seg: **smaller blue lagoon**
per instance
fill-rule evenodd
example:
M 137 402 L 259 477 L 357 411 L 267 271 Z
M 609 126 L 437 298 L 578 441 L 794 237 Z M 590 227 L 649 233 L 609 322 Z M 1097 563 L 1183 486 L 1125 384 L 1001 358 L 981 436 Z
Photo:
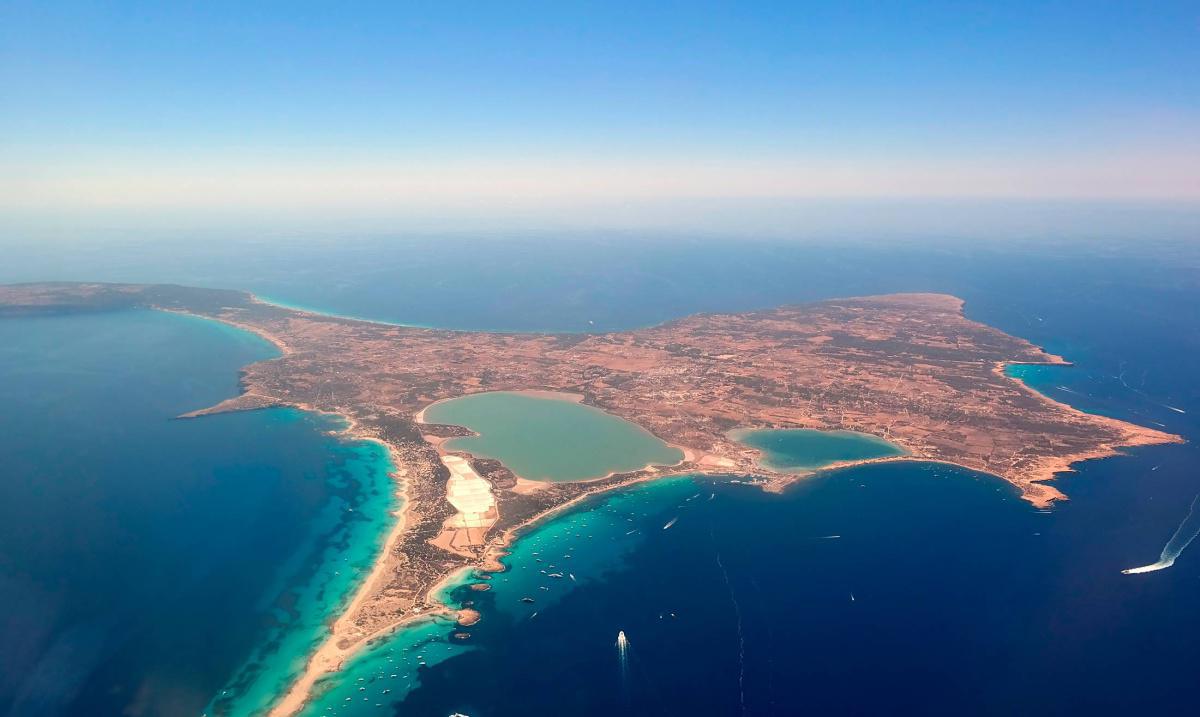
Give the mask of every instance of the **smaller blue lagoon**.
M 739 429 L 729 433 L 732 439 L 761 451 L 758 463 L 767 469 L 784 472 L 805 472 L 844 462 L 865 460 L 905 455 L 904 449 L 888 441 L 868 434 L 842 430 L 828 431 L 809 429 Z

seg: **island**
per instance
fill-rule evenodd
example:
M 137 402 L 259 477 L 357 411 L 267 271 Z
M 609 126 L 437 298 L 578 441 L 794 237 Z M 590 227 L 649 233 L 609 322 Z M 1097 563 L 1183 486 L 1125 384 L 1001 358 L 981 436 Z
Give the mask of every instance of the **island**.
M 1003 371 L 1010 364 L 1067 364 L 1027 341 L 966 318 L 961 299 L 942 294 L 902 294 L 841 299 L 741 313 L 695 315 L 643 329 L 604 333 L 523 334 L 435 330 L 332 316 L 269 304 L 245 292 L 164 285 L 46 283 L 0 286 L 0 316 L 143 308 L 186 313 L 241 327 L 274 342 L 282 355 L 243 368 L 240 395 L 186 417 L 283 405 L 340 415 L 347 423 L 347 436 L 377 441 L 390 451 L 403 510 L 379 558 L 303 674 L 271 713 L 290 716 L 301 708 L 317 682 L 367 643 L 408 621 L 446 609 L 432 596 L 441 582 L 465 569 L 503 570 L 498 560 L 519 530 L 596 492 L 684 472 L 731 474 L 779 491 L 804 475 L 774 471 L 758 460 L 758 452 L 730 436 L 747 429 L 807 429 L 851 431 L 886 439 L 904 454 L 871 459 L 939 461 L 998 476 L 1038 508 L 1066 497 L 1048 481 L 1078 461 L 1111 456 L 1129 447 L 1182 441 L 1179 436 L 1071 408 L 1030 389 Z M 449 439 L 470 434 L 464 427 L 423 422 L 423 412 L 436 402 L 494 390 L 574 399 L 640 426 L 682 453 L 680 462 L 571 482 L 534 482 L 516 474 L 498 461 L 445 450 Z M 459 615 L 460 625 L 472 624 L 478 614 Z

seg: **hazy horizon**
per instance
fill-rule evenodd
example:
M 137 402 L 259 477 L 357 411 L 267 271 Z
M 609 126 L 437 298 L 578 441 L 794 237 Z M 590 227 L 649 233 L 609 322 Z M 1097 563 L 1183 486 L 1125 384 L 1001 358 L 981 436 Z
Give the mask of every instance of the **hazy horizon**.
M 1083 202 L 1015 200 L 807 199 L 803 200 L 693 200 L 538 207 L 523 211 L 510 208 L 443 209 L 421 206 L 406 212 L 179 212 L 119 211 L 60 214 L 17 212 L 0 215 L 0 245 L 159 241 L 166 242 L 216 241 L 328 240 L 421 238 L 432 235 L 467 236 L 481 240 L 547 236 L 566 238 L 601 235 L 642 240 L 688 238 L 740 241 L 754 240 L 816 242 L 828 241 L 953 242 L 1098 240 L 1109 241 L 1176 241 L 1200 238 L 1200 202 Z
M 0 218 L 8 231 L 187 229 L 323 230 L 640 229 L 797 234 L 890 232 L 897 235 L 1083 233 L 1196 233 L 1200 211 L 1200 56 L 1195 8 L 1186 3 L 1101 7 L 1089 3 L 909 6 L 874 3 L 828 6 L 756 4 L 563 5 L 550 3 L 456 8 L 288 3 L 286 12 L 222 2 L 184 8 L 135 3 L 15 3 L 0 9 Z

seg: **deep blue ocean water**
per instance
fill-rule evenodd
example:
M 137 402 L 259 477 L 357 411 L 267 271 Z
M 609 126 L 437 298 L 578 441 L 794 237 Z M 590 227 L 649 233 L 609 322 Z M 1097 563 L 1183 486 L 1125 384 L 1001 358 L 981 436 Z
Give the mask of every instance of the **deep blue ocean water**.
M 906 462 L 832 472 L 777 496 L 726 480 L 697 478 L 604 498 L 536 529 L 515 545 L 511 571 L 493 579 L 490 592 L 451 590 L 452 600 L 472 600 L 485 616 L 465 642 L 450 637 L 454 626 L 431 622 L 381 643 L 325 685 L 328 693 L 306 713 L 437 715 L 630 714 L 930 714 L 1193 713 L 1200 699 L 1193 666 L 1200 663 L 1200 547 L 1191 546 L 1169 570 L 1129 577 L 1119 571 L 1154 561 L 1200 491 L 1200 374 L 1200 251 L 1182 244 L 931 245 L 795 247 L 774 243 L 633 242 L 530 242 L 465 251 L 459 240 L 404 244 L 244 248 L 241 263 L 196 251 L 189 257 L 108 254 L 48 278 L 10 268 L 4 279 L 79 278 L 173 281 L 248 288 L 290 303 L 394 321 L 483 329 L 580 330 L 641 326 L 696 311 L 736 310 L 830 297 L 904 290 L 947 291 L 965 298 L 968 316 L 1029 339 L 1077 363 L 1074 367 L 1022 369 L 1022 380 L 1074 406 L 1180 432 L 1189 444 L 1140 449 L 1128 456 L 1088 463 L 1057 483 L 1072 499 L 1049 513 L 1036 512 L 995 479 L 942 466 Z M 243 462 L 232 446 L 209 445 L 187 460 Z M 575 580 L 542 575 L 547 563 L 574 565 Z M 328 453 L 337 442 L 310 434 L 292 440 Z M 228 671 L 252 648 L 248 639 L 224 652 Z M 631 644 L 624 672 L 613 644 L 620 629 Z M 206 371 L 228 367 L 227 394 L 238 362 L 209 358 Z M 311 530 L 309 514 L 296 513 L 288 524 L 296 531 Z M 284 553 L 254 554 L 258 569 Z M 248 591 L 236 588 L 227 603 L 242 604 Z M 143 513 L 158 511 L 170 502 L 146 502 Z M 228 575 L 207 585 L 238 586 Z M 45 411 L 69 411 L 67 401 Z

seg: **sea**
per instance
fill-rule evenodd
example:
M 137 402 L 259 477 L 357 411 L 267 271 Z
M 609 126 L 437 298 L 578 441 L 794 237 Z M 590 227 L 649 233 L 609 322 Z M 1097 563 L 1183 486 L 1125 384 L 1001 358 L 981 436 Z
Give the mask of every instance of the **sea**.
M 0 320 L 0 628 L 0 713 L 14 715 L 151 715 L 250 714 L 269 703 L 304 664 L 303 654 L 324 636 L 324 621 L 370 566 L 397 505 L 388 453 L 376 444 L 342 440 L 337 420 L 287 408 L 183 420 L 174 417 L 237 394 L 240 366 L 276 355 L 275 348 L 253 335 L 209 321 L 180 315 L 139 311 Z
M 730 714 L 1194 714 L 1200 697 L 1193 669 L 1200 660 L 1200 547 L 1183 548 L 1169 568 L 1135 575 L 1122 570 L 1154 563 L 1183 526 L 1200 488 L 1200 250 L 1190 244 L 1148 241 L 1026 241 L 786 242 L 591 235 L 586 236 L 313 241 L 86 247 L 59 262 L 32 246 L 13 248 L 0 280 L 164 281 L 248 289 L 288 304 L 379 320 L 474 330 L 586 331 L 634 328 L 701 311 L 736 311 L 833 297 L 905 291 L 943 291 L 963 297 L 967 315 L 1043 346 L 1074 365 L 1012 369 L 1022 381 L 1066 404 L 1182 434 L 1189 443 L 1136 449 L 1120 457 L 1087 462 L 1056 482 L 1071 500 L 1039 512 L 993 476 L 922 462 L 887 463 L 821 473 L 780 494 L 767 493 L 737 476 L 686 476 L 596 497 L 519 537 L 501 574 L 462 573 L 443 591 L 446 602 L 480 610 L 482 621 L 466 629 L 441 618 L 417 623 L 376 642 L 321 686 L 304 715 Z M 174 416 L 236 393 L 239 366 L 272 355 L 271 347 L 241 332 L 186 316 L 131 312 L 0 320 L 0 597 L 7 609 L 0 621 L 0 714 L 254 715 L 264 711 L 362 575 L 398 507 L 379 447 L 341 439 L 335 419 L 280 408 L 178 421 Z

